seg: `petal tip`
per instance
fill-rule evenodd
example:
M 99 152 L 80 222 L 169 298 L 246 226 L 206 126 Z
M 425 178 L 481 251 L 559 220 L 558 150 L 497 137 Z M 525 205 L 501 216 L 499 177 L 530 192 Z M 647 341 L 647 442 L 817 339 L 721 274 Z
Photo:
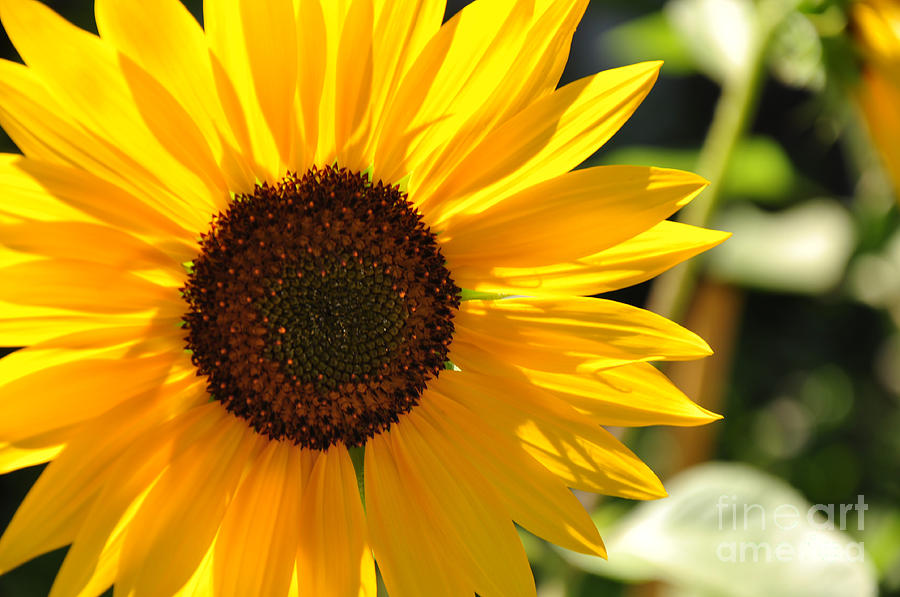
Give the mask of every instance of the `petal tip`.
M 725 418 L 723 415 L 706 409 L 694 403 L 693 406 L 697 409 L 691 421 L 691 426 L 699 426 L 706 425 Z
M 729 231 L 722 231 L 710 229 L 707 229 L 710 234 L 715 237 L 710 241 L 709 248 L 715 247 L 724 242 L 733 236 L 733 233 Z
M 605 560 L 608 560 L 608 553 L 601 539 L 597 544 L 591 546 L 592 548 L 588 555 L 599 557 Z
M 663 60 L 657 60 L 655 61 L 649 61 L 637 64 L 638 66 L 643 67 L 644 72 L 642 74 L 647 77 L 647 84 L 653 86 L 658 78 L 663 65 Z

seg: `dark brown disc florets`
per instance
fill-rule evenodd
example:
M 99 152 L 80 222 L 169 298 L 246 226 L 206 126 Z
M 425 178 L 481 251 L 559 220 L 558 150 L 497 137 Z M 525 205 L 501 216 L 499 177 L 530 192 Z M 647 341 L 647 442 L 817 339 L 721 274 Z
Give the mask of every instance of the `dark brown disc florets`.
M 201 236 L 200 249 L 182 293 L 189 306 L 186 316 L 187 345 L 200 375 L 206 376 L 211 396 L 262 434 L 319 450 L 339 441 L 356 446 L 386 428 L 417 404 L 426 383 L 444 368 L 453 332 L 453 315 L 459 304 L 459 290 L 451 279 L 434 236 L 399 187 L 370 182 L 367 176 L 332 167 L 310 170 L 301 177 L 290 174 L 274 185 L 258 185 L 252 195 L 237 195 L 227 211 L 214 217 L 209 233 Z

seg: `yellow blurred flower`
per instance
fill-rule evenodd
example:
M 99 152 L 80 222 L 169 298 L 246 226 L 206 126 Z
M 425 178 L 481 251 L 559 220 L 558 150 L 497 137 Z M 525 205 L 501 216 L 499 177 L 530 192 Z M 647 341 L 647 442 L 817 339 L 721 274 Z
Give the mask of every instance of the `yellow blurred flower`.
M 375 595 L 375 561 L 391 595 L 534 595 L 534 583 L 513 523 L 577 552 L 605 555 L 597 530 L 568 487 L 643 500 L 665 495 L 654 473 L 600 425 L 701 424 L 718 418 L 689 401 L 648 361 L 690 359 L 710 354 L 700 337 L 638 307 L 585 297 L 642 281 L 722 241 L 725 235 L 665 220 L 706 185 L 692 173 L 644 167 L 601 167 L 571 171 L 615 133 L 650 90 L 660 65 L 647 63 L 605 71 L 556 89 L 571 38 L 588 0 L 476 0 L 443 25 L 444 1 L 210 0 L 204 3 L 205 32 L 178 0 L 96 0 L 99 37 L 80 31 L 34 0 L 0 0 L 2 23 L 27 65 L 0 62 L 0 123 L 25 154 L 0 156 L 0 345 L 28 346 L 0 361 L 0 471 L 51 461 L 0 540 L 0 572 L 45 552 L 72 543 L 51 595 L 95 595 L 113 584 L 121 595 Z
M 895 0 L 865 0 L 853 4 L 853 16 L 856 35 L 862 47 L 864 66 L 859 94 L 863 114 L 871 135 L 894 186 L 896 192 L 900 197 L 900 3 Z

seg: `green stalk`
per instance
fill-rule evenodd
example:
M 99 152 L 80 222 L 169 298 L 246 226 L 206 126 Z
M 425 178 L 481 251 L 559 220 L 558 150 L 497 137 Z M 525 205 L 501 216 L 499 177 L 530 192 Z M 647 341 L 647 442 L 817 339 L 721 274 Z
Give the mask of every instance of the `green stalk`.
M 711 125 L 698 159 L 697 172 L 711 182 L 709 187 L 680 212 L 679 221 L 696 226 L 709 226 L 721 200 L 723 180 L 737 144 L 744 135 L 756 109 L 766 69 L 766 58 L 771 41 L 781 22 L 794 8 L 796 1 L 773 0 L 761 4 L 758 12 L 759 22 L 755 43 L 743 70 L 732 73 L 724 82 Z M 648 302 L 649 309 L 675 321 L 683 321 L 696 287 L 700 271 L 698 260 L 690 260 L 659 277 L 653 286 Z

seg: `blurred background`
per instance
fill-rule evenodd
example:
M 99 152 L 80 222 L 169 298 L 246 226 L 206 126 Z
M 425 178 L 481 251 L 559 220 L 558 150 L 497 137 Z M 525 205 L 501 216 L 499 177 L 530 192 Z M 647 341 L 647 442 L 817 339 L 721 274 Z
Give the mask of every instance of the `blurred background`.
M 672 365 L 664 369 L 684 392 L 725 419 L 702 428 L 613 429 L 664 479 L 670 498 L 645 504 L 581 495 L 606 539 L 610 561 L 586 558 L 556 548 L 522 532 L 542 597 L 632 596 L 835 596 L 900 595 L 900 223 L 895 192 L 882 155 L 891 155 L 890 140 L 900 145 L 900 131 L 889 128 L 892 119 L 900 120 L 900 104 L 882 96 L 888 112 L 864 114 L 866 71 L 884 66 L 872 52 L 855 2 L 829 0 L 592 0 L 574 41 L 563 83 L 609 68 L 644 60 L 666 60 L 656 87 L 623 129 L 585 165 L 626 164 L 682 168 L 704 174 L 713 184 L 677 220 L 734 232 L 733 238 L 687 266 L 612 296 L 677 319 L 707 339 L 717 354 L 701 362 Z M 0 596 L 45 596 L 65 552 L 60 549 L 0 578 Z M 0 477 L 0 529 L 5 526 L 40 470 L 35 468 Z M 43 0 L 79 26 L 95 32 L 91 0 Z M 0 32 L 0 56 L 18 59 L 7 39 Z M 15 151 L 14 145 L 0 133 L 0 151 Z M 199 20 L 200 0 L 184 0 Z M 468 2 L 450 0 L 448 17 Z M 897 1 L 867 3 L 899 11 Z M 884 80 L 900 84 L 900 68 Z

